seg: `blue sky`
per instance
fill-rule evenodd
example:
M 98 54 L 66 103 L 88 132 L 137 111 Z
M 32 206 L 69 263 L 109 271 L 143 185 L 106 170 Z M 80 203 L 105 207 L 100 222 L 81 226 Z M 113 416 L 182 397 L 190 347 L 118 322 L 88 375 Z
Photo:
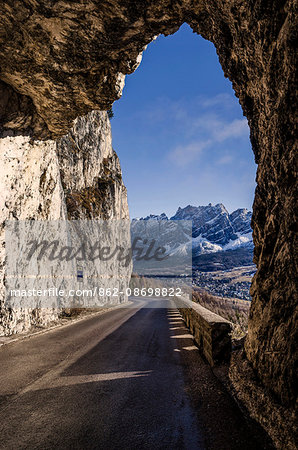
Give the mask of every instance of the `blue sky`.
M 224 76 L 213 44 L 194 34 L 187 25 L 183 25 L 177 33 L 167 37 L 161 36 L 149 45 L 143 54 L 143 59 L 138 69 L 131 75 L 127 76 L 122 98 L 113 104 L 114 117 L 112 121 L 113 146 L 120 159 L 125 184 L 128 190 L 128 198 L 131 217 L 138 217 L 165 212 L 169 216 L 174 214 L 179 206 L 223 203 L 230 212 L 243 206 L 251 210 L 255 185 L 255 175 L 256 169 L 249 139 L 249 131 L 246 119 L 234 94 L 230 82 Z

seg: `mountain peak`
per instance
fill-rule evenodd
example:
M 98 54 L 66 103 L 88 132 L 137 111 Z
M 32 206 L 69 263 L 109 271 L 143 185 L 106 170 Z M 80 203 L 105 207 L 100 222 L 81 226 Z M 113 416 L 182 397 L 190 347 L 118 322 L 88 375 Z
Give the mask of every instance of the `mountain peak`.
M 139 218 L 138 220 L 168 220 L 168 218 L 166 214 L 164 213 L 159 214 L 161 215 L 156 215 L 152 214 L 148 215 L 149 216 Z
M 193 255 L 196 257 L 201 254 L 214 253 L 229 250 L 235 250 L 239 248 L 245 248 L 251 252 L 252 246 L 252 232 L 250 224 L 252 213 L 245 208 L 240 208 L 229 214 L 222 202 L 215 205 L 209 204 L 205 206 L 198 206 L 188 205 L 183 208 L 179 207 L 175 215 L 171 217 L 171 220 L 192 220 L 192 239 Z M 168 220 L 167 214 L 163 213 L 159 215 L 150 215 L 139 220 Z M 177 248 L 183 243 L 176 242 Z
M 251 212 L 244 208 L 240 208 L 230 214 L 222 202 L 215 205 L 209 204 L 205 206 L 196 206 L 188 205 L 183 208 L 179 207 L 175 215 L 170 218 L 173 220 L 193 220 L 193 237 L 196 238 L 200 236 L 213 244 L 223 246 L 228 244 L 232 241 L 236 241 L 239 237 L 239 233 L 244 234 L 251 233 L 250 223 L 251 221 Z

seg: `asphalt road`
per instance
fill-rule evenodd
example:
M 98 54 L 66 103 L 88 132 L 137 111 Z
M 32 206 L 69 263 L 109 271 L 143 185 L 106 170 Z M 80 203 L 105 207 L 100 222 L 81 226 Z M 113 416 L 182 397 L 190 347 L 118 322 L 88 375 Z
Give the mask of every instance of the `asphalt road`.
M 179 321 L 179 312 L 174 309 L 146 309 L 140 301 L 135 308 L 120 308 L 16 342 L 0 347 L 0 449 L 106 449 L 170 449 L 203 449 L 201 434 L 196 421 L 196 415 L 186 394 L 182 364 L 176 346 L 176 339 L 183 339 L 183 335 L 175 337 L 176 325 Z

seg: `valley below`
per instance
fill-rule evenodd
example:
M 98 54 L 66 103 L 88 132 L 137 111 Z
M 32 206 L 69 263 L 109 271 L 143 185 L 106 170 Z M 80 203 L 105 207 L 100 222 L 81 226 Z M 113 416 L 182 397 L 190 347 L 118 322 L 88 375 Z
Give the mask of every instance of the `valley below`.
M 245 266 L 237 267 L 225 270 L 201 271 L 194 269 L 193 274 L 193 287 L 199 287 L 205 290 L 209 293 L 221 297 L 226 297 L 232 299 L 241 299 L 249 302 L 251 301 L 250 290 L 251 280 L 256 271 L 254 264 L 249 266 Z
M 256 271 L 256 267 L 253 262 L 253 247 L 251 223 L 252 213 L 246 209 L 238 209 L 230 214 L 223 204 L 212 205 L 210 202 L 207 206 L 193 206 L 189 205 L 183 208 L 179 207 L 175 215 L 170 218 L 164 213 L 160 215 L 149 215 L 145 218 L 133 219 L 131 224 L 132 236 L 144 235 L 149 236 L 153 234 L 155 239 L 167 247 L 170 254 L 179 257 L 184 254 L 188 256 L 192 266 L 192 282 L 193 288 L 203 290 L 210 294 L 221 298 L 236 299 L 251 302 L 250 287 L 252 278 Z M 175 234 L 175 239 L 169 240 L 169 236 L 173 227 L 181 222 L 181 232 Z

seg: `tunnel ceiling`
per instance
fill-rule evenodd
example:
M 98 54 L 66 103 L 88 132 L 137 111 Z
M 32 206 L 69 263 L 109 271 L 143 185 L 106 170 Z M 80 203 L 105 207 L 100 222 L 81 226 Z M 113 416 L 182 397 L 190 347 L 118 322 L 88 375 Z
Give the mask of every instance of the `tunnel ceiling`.
M 171 34 L 178 30 L 182 23 L 187 22 L 195 32 L 212 41 L 216 46 L 225 75 L 229 77 L 246 113 L 254 107 L 254 103 L 261 94 L 258 84 L 265 82 L 263 53 L 273 56 L 276 50 L 272 44 L 283 30 L 287 11 L 281 7 L 281 2 L 276 2 L 276 19 L 271 21 L 272 2 L 162 0 L 158 2 L 154 0 L 136 2 L 128 0 L 90 1 L 70 1 L 4 0 L 0 6 L 0 81 L 0 123 L 2 136 L 8 132 L 29 134 L 36 138 L 56 138 L 66 133 L 76 117 L 95 109 L 108 109 L 121 94 L 125 74 L 132 73 L 138 65 L 143 48 L 160 33 Z

